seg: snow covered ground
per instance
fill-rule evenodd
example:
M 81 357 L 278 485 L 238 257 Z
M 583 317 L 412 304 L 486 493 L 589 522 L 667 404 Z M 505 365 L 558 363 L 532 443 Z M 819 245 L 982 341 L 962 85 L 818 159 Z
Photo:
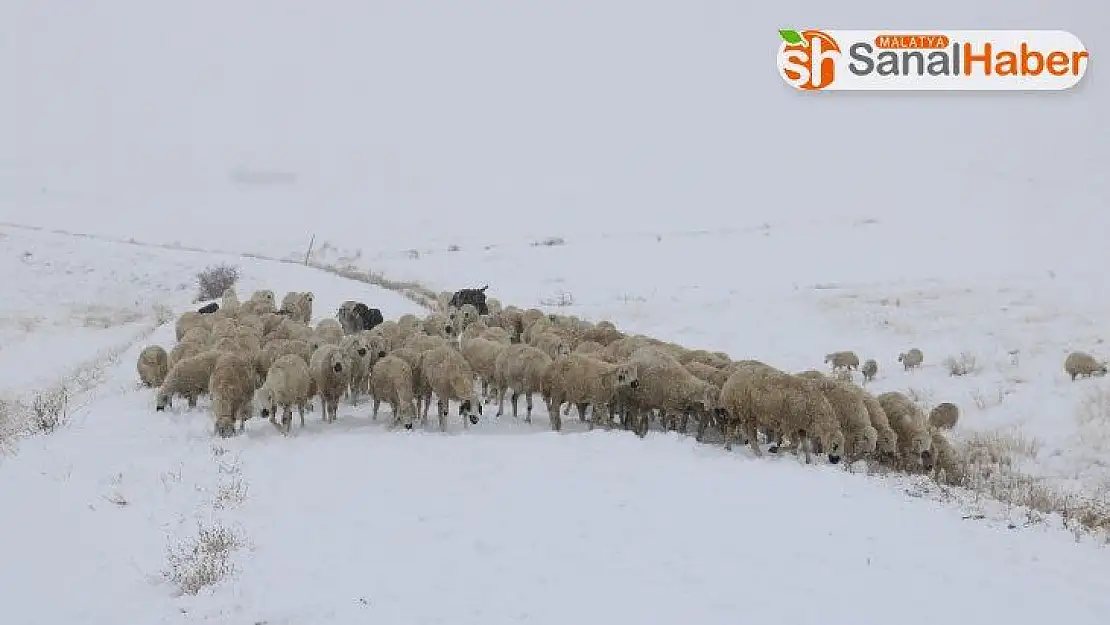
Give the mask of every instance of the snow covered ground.
M 1105 548 L 1047 523 L 1000 522 L 1006 511 L 966 498 L 940 502 L 917 481 L 847 473 L 836 467 L 803 465 L 792 459 L 753 459 L 745 449 L 730 453 L 676 434 L 654 433 L 642 440 L 623 432 L 588 432 L 572 418 L 564 434 L 551 433 L 541 408 L 532 424 L 489 413 L 467 432 L 456 418 L 447 432 L 388 430 L 386 413 L 373 423 L 367 405 L 342 407 L 340 421 L 326 427 L 310 414 L 307 427 L 285 440 L 264 421 L 251 421 L 246 436 L 216 440 L 205 410 L 154 413 L 151 391 L 138 388 L 133 361 L 145 343 L 172 344 L 173 324 L 164 324 L 109 363 L 87 399 L 53 435 L 25 438 L 0 467 L 5 512 L 0 523 L 0 550 L 11 564 L 0 573 L 0 600 L 11 623 L 135 623 L 240 622 L 258 623 L 457 622 L 733 622 L 738 614 L 760 619 L 781 618 L 782 602 L 800 591 L 806 600 L 790 609 L 803 622 L 826 622 L 846 614 L 895 612 L 906 623 L 931 623 L 939 619 L 986 619 L 1037 624 L 1066 610 L 1072 623 L 1100 623 L 1108 607 Z M 394 294 L 293 264 L 105 242 L 6 228 L 4 269 L 17 276 L 27 251 L 39 262 L 73 270 L 26 281 L 24 301 L 83 284 L 81 302 L 107 307 L 124 300 L 189 309 L 192 273 L 209 262 L 234 262 L 243 269 L 242 288 L 313 289 L 320 312 L 350 296 L 375 303 L 391 318 L 417 309 Z M 688 303 L 657 299 L 612 304 L 614 314 L 642 309 L 627 319 L 637 329 L 667 331 L 664 315 L 673 314 L 672 336 L 714 345 L 709 329 L 681 316 L 729 299 L 707 294 Z M 788 323 L 825 320 L 832 332 L 840 321 L 792 290 L 743 321 L 750 337 Z M 820 339 L 822 327 L 814 327 L 772 356 L 804 367 L 812 358 L 804 341 Z M 201 578 L 224 569 L 225 579 L 193 596 L 177 596 L 179 586 Z M 69 362 L 40 351 L 37 366 L 64 373 Z M 947 390 L 939 373 L 929 368 L 911 375 Z M 571 281 L 588 306 L 607 296 Z M 91 327 L 80 346 L 112 343 Z M 882 383 L 909 378 L 886 367 Z M 200 535 L 211 554 L 191 556 Z M 724 320 L 749 308 L 716 310 Z M 50 598 L 55 588 L 66 588 L 65 601 Z M 573 256 L 571 244 L 547 252 Z M 163 578 L 166 571 L 183 573 L 175 583 Z M 5 371 L 21 363 L 4 359 Z
M 1025 512 L 907 478 L 870 476 L 723 450 L 674 434 L 586 433 L 576 419 L 554 435 L 541 408 L 532 424 L 488 414 L 471 430 L 392 432 L 359 407 L 342 406 L 340 422 L 325 428 L 316 415 L 290 440 L 255 420 L 245 436 L 219 441 L 205 412 L 153 413 L 151 391 L 138 389 L 133 362 L 143 345 L 173 340 L 164 315 L 191 309 L 195 272 L 211 263 L 234 262 L 244 271 L 240 289 L 314 290 L 318 318 L 349 297 L 373 303 L 391 317 L 417 309 L 402 297 L 306 267 L 237 255 L 246 252 L 298 261 L 315 236 L 314 261 L 368 269 L 446 290 L 485 284 L 504 302 L 612 320 L 625 329 L 795 369 L 820 368 L 825 352 L 850 348 L 881 363 L 874 390 L 911 390 L 925 406 L 951 400 L 963 411 L 954 438 L 1005 440 L 1018 471 L 1064 491 L 1110 503 L 1110 379 L 1067 381 L 1062 358 L 1074 348 L 1110 358 L 1104 330 L 1110 307 L 1101 260 L 1108 226 L 1106 94 L 1095 71 L 1068 94 L 804 97 L 783 86 L 771 66 L 776 28 L 791 27 L 1067 28 L 1095 51 L 1110 29 L 1106 9 L 1089 2 L 919 3 L 802 1 L 782 9 L 711 1 L 329 2 L 319 7 L 291 0 L 70 3 L 10 0 L 0 5 L 0 76 L 0 282 L 0 400 L 27 402 L 62 383 L 72 392 L 66 426 L 0 451 L 0 619 L 18 625 L 188 623 L 717 623 L 789 617 L 805 622 L 906 622 L 1103 623 L 1110 607 L 1106 546 Z M 225 581 L 183 598 L 162 572 L 222 573 Z M 914 345 L 927 356 L 921 371 L 902 372 L 896 355 Z M 950 377 L 943 363 L 948 356 L 975 362 L 970 375 Z M 211 551 L 189 563 L 190 542 L 200 536 Z

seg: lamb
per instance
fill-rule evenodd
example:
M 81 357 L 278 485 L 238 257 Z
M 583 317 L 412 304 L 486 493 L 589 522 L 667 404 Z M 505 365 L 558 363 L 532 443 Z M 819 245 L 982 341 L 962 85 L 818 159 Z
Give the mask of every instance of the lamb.
M 959 410 L 957 406 L 950 402 L 943 402 L 932 409 L 929 415 L 928 422 L 931 427 L 940 430 L 951 430 L 956 426 L 959 416 Z
M 292 407 L 297 406 L 301 427 L 305 426 L 304 414 L 310 398 L 309 394 L 311 377 L 307 364 L 299 355 L 287 354 L 277 358 L 269 368 L 265 382 L 255 393 L 255 402 L 261 406 L 260 415 L 268 419 L 281 433 L 289 435 L 292 423 Z M 282 421 L 280 426 L 276 420 L 278 407 L 283 408 Z
M 489 403 L 489 387 L 496 379 L 496 362 L 498 357 L 507 345 L 481 338 L 474 338 L 460 343 L 461 353 L 481 382 L 482 386 L 482 397 L 484 402 Z
M 413 369 L 407 361 L 399 356 L 388 355 L 374 363 L 370 379 L 370 391 L 374 398 L 372 418 L 376 420 L 381 402 L 384 401 L 390 404 L 394 419 L 394 424 L 403 424 L 406 429 L 412 429 L 416 413 L 415 384 L 415 375 Z
M 827 365 L 831 363 L 833 371 L 840 369 L 846 369 L 850 370 L 854 368 L 858 368 L 860 362 L 858 356 L 852 351 L 839 351 L 827 354 L 824 361 Z
M 838 425 L 835 411 L 823 394 L 808 380 L 762 367 L 737 367 L 721 390 L 720 400 L 726 411 L 725 449 L 730 449 L 738 427 L 742 430 L 756 456 L 763 456 L 756 436 L 759 427 L 796 437 L 793 447 L 802 446 L 807 464 L 810 460 L 809 438 L 815 435 L 831 464 L 839 463 L 845 447 L 844 436 Z
M 897 360 L 904 365 L 904 370 L 908 370 L 920 366 L 923 361 L 923 354 L 920 349 L 912 348 L 906 352 L 900 353 Z
M 168 372 L 168 355 L 165 349 L 158 345 L 151 345 L 146 347 L 141 351 L 137 361 L 137 369 L 141 383 L 147 387 L 157 387 L 161 385 Z
M 237 296 L 236 290 L 232 287 L 228 287 L 223 292 L 221 296 L 221 308 L 230 314 L 235 315 L 239 313 L 241 305 Z
M 350 382 L 351 362 L 346 353 L 338 345 L 321 345 L 313 354 L 310 361 L 309 368 L 315 383 L 316 393 L 320 396 L 323 416 L 325 422 L 334 422 L 337 418 L 337 413 L 339 401 L 348 388 Z
M 340 348 L 344 350 L 350 360 L 351 366 L 349 377 L 349 385 L 347 391 L 353 405 L 357 405 L 360 393 L 367 392 L 371 368 L 378 359 L 377 353 L 370 350 L 369 337 L 361 333 L 344 336 L 340 343 Z
M 502 416 L 505 394 L 511 387 L 512 393 L 510 397 L 514 419 L 518 416 L 518 399 L 523 394 L 526 401 L 526 422 L 530 423 L 533 406 L 532 394 L 537 392 L 544 393 L 545 376 L 548 368 L 552 363 L 552 359 L 543 351 L 535 347 L 521 343 L 508 346 L 497 356 L 495 364 L 495 380 L 494 384 L 498 394 L 498 417 Z
M 647 434 L 652 409 L 658 409 L 666 427 L 670 429 L 671 424 L 682 424 L 679 429 L 684 430 L 689 413 L 697 414 L 699 421 L 699 432 L 703 432 L 710 417 L 718 407 L 719 389 L 692 374 L 664 349 L 653 346 L 644 346 L 633 352 L 627 360 L 636 366 L 639 382 L 636 388 L 621 398 L 636 415 L 629 421 L 638 425 L 640 437 Z
M 586 406 L 593 406 L 593 414 L 589 423 L 590 430 L 595 424 L 603 422 L 607 427 L 611 426 L 610 405 L 616 401 L 618 393 L 625 391 L 635 391 L 639 386 L 637 366 L 630 362 L 616 364 L 606 362 L 594 356 L 578 353 L 572 353 L 566 357 L 553 362 L 546 374 L 545 386 L 549 393 L 548 408 L 554 431 L 562 430 L 559 409 L 564 402 L 577 407 L 580 421 L 585 421 Z
M 868 359 L 863 364 L 861 371 L 865 383 L 869 382 L 873 380 L 878 371 L 877 363 L 875 359 Z
M 807 371 L 797 375 L 816 382 L 835 412 L 839 421 L 841 430 L 845 438 L 845 453 L 849 464 L 872 455 L 876 449 L 879 431 L 872 425 L 868 410 L 859 393 L 849 385 L 829 378 L 819 371 Z
M 449 410 L 449 400 L 460 401 L 459 412 L 463 417 L 464 428 L 478 423 L 478 416 L 482 414 L 482 407 L 474 391 L 473 372 L 461 354 L 449 346 L 441 345 L 433 349 L 425 352 L 421 356 L 420 371 L 427 390 L 436 394 L 439 420 L 441 432 L 446 430 L 446 420 Z M 430 401 L 430 396 L 425 396 L 425 407 Z M 477 413 L 473 412 L 476 406 Z
M 186 397 L 189 408 L 195 408 L 197 404 L 197 398 L 201 395 L 209 392 L 209 381 L 217 360 L 223 353 L 215 350 L 207 350 L 195 355 L 183 358 L 170 367 L 166 376 L 162 383 L 156 396 L 156 411 L 163 411 L 168 407 L 172 407 L 172 397 L 179 395 Z
M 1101 362 L 1097 360 L 1089 354 L 1084 352 L 1072 352 L 1066 357 L 1064 365 L 1065 370 L 1073 382 L 1080 376 L 1091 377 L 1095 375 L 1105 375 L 1107 372 L 1107 366 L 1105 362 Z
M 927 428 L 927 419 L 920 409 L 908 398 L 897 392 L 886 392 L 876 398 L 889 420 L 891 427 L 897 434 L 899 451 L 898 460 L 906 470 L 911 471 L 923 468 L 927 470 L 931 469 L 933 462 L 931 447 L 931 437 Z

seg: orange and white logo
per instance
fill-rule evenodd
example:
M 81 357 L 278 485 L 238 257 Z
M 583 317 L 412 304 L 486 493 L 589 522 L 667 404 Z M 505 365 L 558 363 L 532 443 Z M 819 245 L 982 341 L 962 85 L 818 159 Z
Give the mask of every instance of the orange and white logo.
M 1078 37 L 1067 31 L 853 31 L 809 29 L 801 30 L 784 29 L 779 31 L 780 40 L 777 61 L 780 76 L 791 86 L 802 91 L 870 90 L 1065 90 L 1079 83 L 1088 68 L 1089 54 Z

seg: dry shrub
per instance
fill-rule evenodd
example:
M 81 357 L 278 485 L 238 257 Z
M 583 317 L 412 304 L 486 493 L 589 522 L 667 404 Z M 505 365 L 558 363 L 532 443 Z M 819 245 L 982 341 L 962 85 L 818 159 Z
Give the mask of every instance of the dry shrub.
M 551 297 L 547 298 L 542 298 L 538 301 L 540 305 L 554 307 L 565 307 L 574 305 L 575 300 L 572 294 L 568 292 L 560 290 Z
M 530 246 L 537 247 L 548 247 L 561 246 L 567 244 L 564 238 L 556 236 L 551 237 L 548 237 L 532 242 Z
M 218 523 L 211 525 L 200 524 L 196 535 L 186 540 L 167 546 L 166 559 L 166 567 L 162 572 L 164 579 L 170 582 L 183 594 L 194 595 L 204 588 L 218 583 L 235 572 L 235 566 L 231 558 L 232 553 L 243 546 L 245 542 L 240 535 L 233 530 Z
M 1041 444 L 1034 438 L 1027 438 L 1014 429 L 975 433 L 957 449 L 960 466 L 956 475 L 948 476 L 943 483 L 963 487 L 1011 506 L 1022 507 L 1041 514 L 1059 514 L 1066 523 L 1073 523 L 1089 530 L 1110 530 L 1110 505 L 1105 501 L 1080 495 L 1052 485 L 1046 479 L 1025 473 L 1021 465 L 1037 458 Z
M 951 376 L 963 376 L 978 372 L 979 368 L 976 357 L 968 352 L 963 352 L 957 357 L 949 357 L 944 360 L 943 364 Z
M 208 266 L 196 275 L 197 285 L 197 291 L 196 302 L 219 299 L 225 290 L 232 287 L 240 277 L 238 267 L 226 264 Z

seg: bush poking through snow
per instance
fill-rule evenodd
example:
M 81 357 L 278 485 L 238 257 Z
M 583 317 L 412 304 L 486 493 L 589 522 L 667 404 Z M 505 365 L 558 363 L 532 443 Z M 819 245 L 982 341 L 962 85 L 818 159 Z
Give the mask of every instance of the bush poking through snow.
M 205 301 L 219 299 L 226 289 L 233 287 L 239 278 L 239 268 L 226 264 L 208 266 L 196 275 L 198 292 L 195 301 Z
M 195 595 L 202 589 L 216 584 L 235 572 L 235 567 L 231 559 L 231 553 L 243 546 L 243 539 L 231 529 L 218 523 L 208 526 L 201 523 L 197 535 L 177 544 L 167 546 L 166 567 L 163 571 L 163 577 L 177 588 L 182 594 Z
M 539 247 L 544 246 L 548 247 L 561 246 L 566 244 L 566 240 L 561 237 L 553 236 L 555 237 L 549 237 L 536 241 L 531 244 L 534 247 Z
M 565 307 L 574 305 L 575 301 L 573 295 L 568 292 L 560 290 L 552 297 L 544 298 L 539 301 L 539 304 L 543 306 L 556 307 Z
M 38 392 L 33 398 L 29 407 L 30 424 L 34 432 L 51 433 L 67 421 L 68 395 L 64 386 L 51 390 Z
M 978 372 L 979 370 L 976 358 L 971 354 L 967 352 L 963 352 L 957 357 L 949 357 L 945 359 L 944 366 L 951 376 L 957 377 L 964 376 Z

